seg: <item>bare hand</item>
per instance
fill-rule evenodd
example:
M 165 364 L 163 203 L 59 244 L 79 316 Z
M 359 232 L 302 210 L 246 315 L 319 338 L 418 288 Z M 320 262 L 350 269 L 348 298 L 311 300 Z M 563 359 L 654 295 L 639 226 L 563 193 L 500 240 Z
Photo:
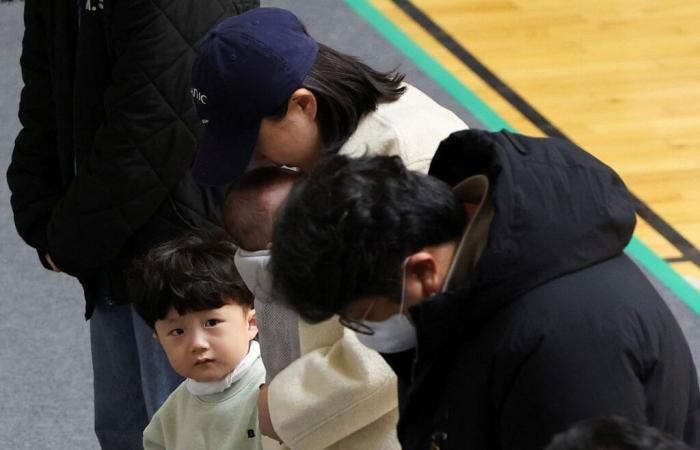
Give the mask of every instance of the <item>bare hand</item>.
M 61 272 L 61 270 L 56 266 L 51 257 L 49 253 L 47 252 L 45 255 L 45 257 L 48 263 L 54 272 Z
M 273 428 L 270 416 L 268 404 L 268 384 L 264 384 L 260 387 L 260 391 L 258 399 L 258 415 L 260 431 L 263 434 L 280 442 L 280 439 Z

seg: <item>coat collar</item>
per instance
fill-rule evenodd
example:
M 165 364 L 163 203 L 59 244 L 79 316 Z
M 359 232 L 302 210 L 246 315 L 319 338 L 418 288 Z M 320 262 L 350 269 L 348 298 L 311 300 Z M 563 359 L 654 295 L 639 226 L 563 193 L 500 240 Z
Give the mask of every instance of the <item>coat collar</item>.
M 483 175 L 474 175 L 460 182 L 453 188 L 453 192 L 459 201 L 465 204 L 478 204 L 477 208 L 473 215 L 470 219 L 457 247 L 454 258 L 448 271 L 442 292 L 469 287 L 474 269 L 478 260 L 486 246 L 490 224 L 494 214 L 494 208 L 489 196 L 489 182 L 487 177 Z
M 487 243 L 490 223 L 494 215 L 494 208 L 489 193 L 489 181 L 485 175 L 474 175 L 457 184 L 452 191 L 463 204 L 478 204 L 477 208 L 467 225 L 458 245 L 441 293 L 410 308 L 409 312 L 417 329 L 418 341 L 416 361 L 420 355 L 420 366 L 431 363 L 443 349 L 449 347 L 448 342 L 460 335 L 465 326 L 466 308 L 468 304 L 466 300 L 472 289 L 474 269 Z M 434 333 L 435 329 L 443 329 L 443 333 Z M 413 367 L 414 371 L 419 371 L 420 367 Z

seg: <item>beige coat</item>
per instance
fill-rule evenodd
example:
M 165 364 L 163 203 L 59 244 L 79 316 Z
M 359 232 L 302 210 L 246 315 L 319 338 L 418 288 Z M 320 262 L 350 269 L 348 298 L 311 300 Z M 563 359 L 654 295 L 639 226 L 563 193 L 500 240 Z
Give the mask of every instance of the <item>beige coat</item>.
M 400 449 L 394 430 L 398 419 L 396 377 L 380 355 L 359 343 L 353 332 L 343 327 L 335 317 L 314 326 L 300 320 L 299 328 L 301 357 L 277 375 L 270 384 L 268 394 L 270 415 L 275 430 L 288 448 L 309 450 L 320 449 L 348 450 L 355 449 Z

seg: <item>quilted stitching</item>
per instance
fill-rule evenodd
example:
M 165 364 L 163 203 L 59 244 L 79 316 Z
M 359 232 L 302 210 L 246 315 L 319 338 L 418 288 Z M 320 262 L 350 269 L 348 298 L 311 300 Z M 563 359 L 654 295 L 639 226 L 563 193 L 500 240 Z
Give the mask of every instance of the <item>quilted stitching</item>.
M 163 143 L 183 143 L 183 139 L 189 141 L 183 148 L 195 148 L 198 122 L 189 93 L 189 71 L 198 46 L 217 22 L 238 9 L 231 1 L 205 2 L 211 6 L 206 12 L 200 6 L 190 22 L 183 9 L 200 2 L 176 0 L 162 1 L 148 0 L 146 10 L 120 10 L 125 16 L 119 20 L 134 18 L 134 22 L 118 22 L 127 28 L 124 35 L 128 42 L 112 40 L 120 49 L 114 69 L 114 82 L 105 95 L 107 133 L 96 141 L 94 173 L 88 163 L 82 170 L 71 191 L 94 192 L 90 200 L 81 195 L 70 195 L 65 198 L 72 204 L 62 208 L 54 229 L 55 245 L 76 270 L 86 264 L 108 263 L 121 249 L 126 239 L 147 222 L 189 166 L 193 154 L 189 152 L 171 152 Z M 101 229 L 110 239 L 97 239 L 95 229 Z M 81 249 L 78 253 L 72 250 L 74 246 Z
M 150 77 L 146 68 L 139 66 L 140 71 L 158 94 L 162 104 L 167 106 L 175 119 L 179 121 L 189 133 L 192 139 L 196 140 L 197 131 L 191 127 L 197 127 L 196 116 L 192 115 L 194 108 L 193 104 L 182 113 L 178 113 L 179 108 L 175 107 L 165 93 L 168 78 L 167 73 L 171 71 L 182 74 L 181 66 L 186 65 L 188 70 L 196 54 L 197 48 L 213 26 L 226 16 L 227 10 L 234 6 L 229 2 L 226 7 L 220 0 L 216 1 L 221 9 L 216 17 L 209 21 L 209 26 L 196 32 L 197 36 L 194 42 L 190 42 L 183 34 L 182 30 L 176 25 L 176 20 L 168 13 L 172 7 L 177 6 L 177 0 L 173 0 L 162 6 L 159 1 L 151 0 L 151 4 L 159 11 L 161 17 L 167 19 L 168 26 L 179 38 L 180 44 L 188 47 L 165 66 L 161 73 L 154 77 Z M 152 137 L 136 137 L 139 142 L 146 144 Z M 151 27 L 143 27 L 144 34 L 150 31 Z M 153 130 L 153 135 L 160 133 L 163 129 Z M 180 60 L 190 57 L 189 61 L 184 62 Z M 132 97 L 140 90 L 132 93 Z M 189 93 L 185 93 L 186 97 L 189 98 Z M 154 23 L 153 29 L 157 28 Z

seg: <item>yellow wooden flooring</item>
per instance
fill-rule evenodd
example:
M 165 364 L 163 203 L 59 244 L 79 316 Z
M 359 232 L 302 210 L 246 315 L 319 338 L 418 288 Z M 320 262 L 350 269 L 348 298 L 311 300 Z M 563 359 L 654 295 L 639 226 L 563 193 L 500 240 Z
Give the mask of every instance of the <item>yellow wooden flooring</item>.
M 700 2 L 688 0 L 664 1 L 638 0 L 576 1 L 544 0 L 416 0 L 412 2 L 571 139 L 616 169 L 632 191 L 695 246 L 700 249 Z M 520 132 L 537 136 L 542 133 L 389 0 L 374 0 L 370 2 Z M 636 235 L 659 256 L 665 258 L 679 256 L 679 252 L 641 220 Z M 674 263 L 674 268 L 684 276 L 700 279 L 700 269 L 694 263 Z

